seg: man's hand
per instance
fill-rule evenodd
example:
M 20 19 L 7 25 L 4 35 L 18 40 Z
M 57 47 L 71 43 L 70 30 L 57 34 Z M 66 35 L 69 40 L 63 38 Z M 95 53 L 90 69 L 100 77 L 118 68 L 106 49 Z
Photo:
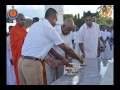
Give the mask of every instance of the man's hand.
M 81 58 L 79 55 L 79 61 L 82 65 L 83 64 L 85 59 L 84 60 L 82 55 Z
M 63 59 L 61 60 L 63 65 L 70 66 L 69 61 L 67 59 Z
M 67 58 L 66 58 L 69 63 L 72 63 L 72 58 L 68 56 Z
M 54 68 L 58 65 L 56 63 L 51 57 L 47 57 L 45 61 L 46 61 L 46 63 Z
M 85 61 L 85 54 L 82 54 L 81 57 L 82 63 L 81 63 L 82 65 Z

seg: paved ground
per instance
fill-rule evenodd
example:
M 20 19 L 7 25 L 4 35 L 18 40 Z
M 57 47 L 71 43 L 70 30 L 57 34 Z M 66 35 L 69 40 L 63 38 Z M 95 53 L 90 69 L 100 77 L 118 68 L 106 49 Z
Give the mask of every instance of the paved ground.
M 113 61 L 110 61 L 107 69 L 104 75 L 103 76 L 102 80 L 101 81 L 101 85 L 113 85 L 114 84 L 113 80 L 114 82 L 114 76 L 112 75 L 114 75 L 113 71 L 113 67 L 114 63 Z

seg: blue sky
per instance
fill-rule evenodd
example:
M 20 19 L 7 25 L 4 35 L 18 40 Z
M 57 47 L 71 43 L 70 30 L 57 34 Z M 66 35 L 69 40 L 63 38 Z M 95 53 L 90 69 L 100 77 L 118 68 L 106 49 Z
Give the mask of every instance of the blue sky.
M 35 17 L 44 18 L 45 10 L 45 5 L 14 5 L 14 8 L 18 10 L 19 13 L 23 13 L 26 17 L 32 18 Z M 67 14 L 74 14 L 72 15 L 80 13 L 80 17 L 83 16 L 83 11 L 88 11 L 89 9 L 92 13 L 96 12 L 97 8 L 101 5 L 63 5 L 63 7 L 64 11 L 63 9 L 64 12 L 62 13 Z M 13 7 L 11 5 L 7 5 L 7 10 L 11 9 Z

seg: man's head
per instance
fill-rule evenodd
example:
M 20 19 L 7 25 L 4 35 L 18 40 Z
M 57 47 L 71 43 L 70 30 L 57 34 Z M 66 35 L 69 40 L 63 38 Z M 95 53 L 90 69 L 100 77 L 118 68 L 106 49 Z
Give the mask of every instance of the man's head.
M 91 28 L 93 19 L 92 20 L 92 15 L 90 11 L 88 11 L 84 16 L 86 25 Z
M 110 26 L 107 26 L 106 29 L 108 31 L 110 31 Z
M 39 20 L 39 18 L 38 17 L 34 17 L 32 23 L 38 22 Z
M 62 31 L 64 35 L 66 35 L 70 34 L 70 33 L 74 28 L 75 24 L 74 26 L 74 21 L 70 18 L 69 18 L 65 20 L 62 26 Z
M 51 8 L 50 8 L 46 11 L 45 16 L 45 18 L 48 19 L 48 20 L 54 28 L 55 24 L 56 26 L 57 16 L 57 11 L 55 9 Z
M 16 19 L 17 24 L 18 24 L 22 27 L 24 27 L 25 23 L 25 18 L 23 14 L 21 13 L 19 13 Z

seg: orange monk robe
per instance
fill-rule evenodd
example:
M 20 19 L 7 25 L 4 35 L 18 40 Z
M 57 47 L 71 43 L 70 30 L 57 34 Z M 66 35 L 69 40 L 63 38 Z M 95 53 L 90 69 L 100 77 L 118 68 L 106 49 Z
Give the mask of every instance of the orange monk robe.
M 17 24 L 12 28 L 12 30 L 10 32 L 10 42 L 12 54 L 13 61 L 15 74 L 16 76 L 17 85 L 21 84 L 20 83 L 18 75 L 18 61 L 21 55 L 21 51 L 23 43 L 24 43 L 24 39 L 25 39 L 27 33 L 26 29 Z

